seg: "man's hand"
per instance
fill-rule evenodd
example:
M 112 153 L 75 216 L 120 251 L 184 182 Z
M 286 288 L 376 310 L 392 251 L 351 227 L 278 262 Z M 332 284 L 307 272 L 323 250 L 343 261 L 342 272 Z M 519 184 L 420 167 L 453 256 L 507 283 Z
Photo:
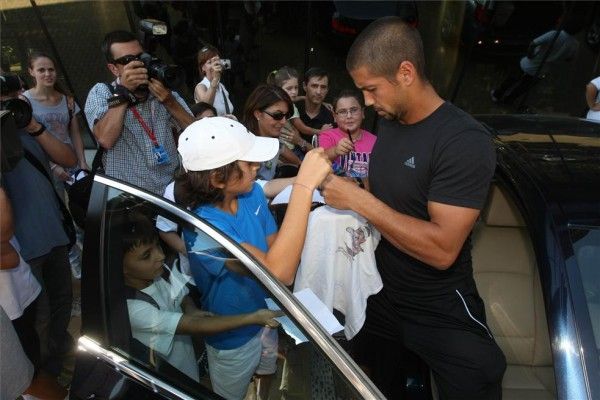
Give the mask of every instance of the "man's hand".
M 167 103 L 174 99 L 170 90 L 165 87 L 159 80 L 152 78 L 148 85 L 150 92 L 162 103 Z
M 322 184 L 321 189 L 321 194 L 324 198 L 327 205 L 339 209 L 352 209 L 352 203 L 364 189 L 361 189 L 355 180 L 349 179 L 333 175 L 329 175 Z
M 147 71 L 142 61 L 136 60 L 131 62 L 124 66 L 123 73 L 120 77 L 120 84 L 128 89 L 129 91 L 134 92 L 140 85 L 144 84 L 148 84 L 148 78 Z

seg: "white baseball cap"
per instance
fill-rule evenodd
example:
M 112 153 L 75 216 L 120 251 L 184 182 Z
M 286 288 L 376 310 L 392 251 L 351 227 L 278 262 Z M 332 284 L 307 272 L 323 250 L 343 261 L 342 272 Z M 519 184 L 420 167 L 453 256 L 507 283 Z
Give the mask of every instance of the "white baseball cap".
M 279 151 L 279 139 L 256 136 L 240 123 L 231 119 L 223 117 L 212 117 L 202 119 L 194 122 L 183 131 L 179 138 L 178 151 L 182 159 L 182 165 L 186 171 L 203 171 L 218 168 L 238 160 L 253 162 L 263 162 L 273 159 Z

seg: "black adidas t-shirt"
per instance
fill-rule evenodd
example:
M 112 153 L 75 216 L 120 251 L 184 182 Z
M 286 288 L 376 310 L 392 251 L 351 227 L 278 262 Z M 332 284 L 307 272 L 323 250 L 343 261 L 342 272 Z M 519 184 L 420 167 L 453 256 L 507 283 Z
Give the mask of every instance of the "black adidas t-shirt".
M 399 212 L 424 220 L 430 220 L 426 206 L 428 201 L 479 209 L 483 207 L 495 167 L 495 152 L 491 138 L 485 129 L 469 115 L 447 101 L 424 120 L 412 125 L 404 125 L 394 121 L 381 121 L 377 140 L 371 155 L 369 180 L 372 193 L 386 204 Z M 470 239 L 467 239 L 455 263 L 448 270 L 438 270 L 404 253 L 382 238 L 376 252 L 377 263 L 384 285 L 385 296 L 401 314 L 415 314 L 433 312 L 437 304 L 448 300 L 448 296 L 455 296 L 455 289 L 463 290 L 474 287 L 470 251 Z

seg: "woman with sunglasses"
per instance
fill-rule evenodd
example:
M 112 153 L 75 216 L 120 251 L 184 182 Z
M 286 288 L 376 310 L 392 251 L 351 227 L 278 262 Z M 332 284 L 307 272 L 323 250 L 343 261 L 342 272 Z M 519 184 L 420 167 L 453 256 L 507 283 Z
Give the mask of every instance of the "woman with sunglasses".
M 203 79 L 196 86 L 194 93 L 194 99 L 196 103 L 203 102 L 213 105 L 217 111 L 218 116 L 232 115 L 234 108 L 229 98 L 229 94 L 224 85 L 220 82 L 223 70 L 223 65 L 218 50 L 214 47 L 209 45 L 204 47 L 199 51 L 197 56 L 199 73 Z
M 364 102 L 361 94 L 353 90 L 343 90 L 333 101 L 334 119 L 338 127 L 324 131 L 318 137 L 319 146 L 324 148 L 327 156 L 333 163 L 335 174 L 357 178 L 368 178 L 370 155 L 376 141 L 376 136 L 361 128 L 364 118 Z
M 241 121 L 250 131 L 260 136 L 279 138 L 288 118 L 292 115 L 293 104 L 288 94 L 281 88 L 277 86 L 265 84 L 261 84 L 252 92 L 246 101 Z M 278 154 L 271 160 L 262 163 L 257 175 L 259 178 L 267 181 L 273 179 L 276 175 L 279 163 L 290 164 L 296 168 L 300 166 L 301 160 L 286 146 L 280 141 L 280 148 Z

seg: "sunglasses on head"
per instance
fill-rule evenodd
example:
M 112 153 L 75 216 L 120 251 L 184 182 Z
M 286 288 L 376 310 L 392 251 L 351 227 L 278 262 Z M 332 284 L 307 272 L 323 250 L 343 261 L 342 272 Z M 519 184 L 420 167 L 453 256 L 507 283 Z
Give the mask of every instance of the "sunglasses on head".
M 284 113 L 280 111 L 275 112 L 271 112 L 264 110 L 263 111 L 264 113 L 268 115 L 275 120 L 278 121 L 283 120 L 281 119 L 285 118 L 289 119 L 290 116 L 289 113 Z
M 139 60 L 141 56 L 144 53 L 141 53 L 137 55 L 126 55 L 113 60 L 114 65 L 115 64 L 126 65 L 133 61 Z

